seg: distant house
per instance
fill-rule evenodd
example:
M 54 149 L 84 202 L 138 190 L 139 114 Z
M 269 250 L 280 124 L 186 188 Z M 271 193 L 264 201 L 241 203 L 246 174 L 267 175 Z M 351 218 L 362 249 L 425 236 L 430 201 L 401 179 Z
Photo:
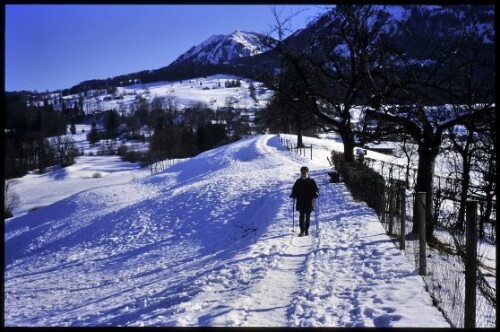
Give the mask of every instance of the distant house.
M 229 129 L 227 122 L 228 121 L 222 120 L 210 120 L 210 124 L 213 125 L 223 125 L 226 131 L 227 130 Z
M 367 144 L 363 147 L 369 150 L 373 151 L 390 155 L 394 155 L 396 150 L 397 146 L 394 142 L 382 142 L 378 144 L 372 143 Z

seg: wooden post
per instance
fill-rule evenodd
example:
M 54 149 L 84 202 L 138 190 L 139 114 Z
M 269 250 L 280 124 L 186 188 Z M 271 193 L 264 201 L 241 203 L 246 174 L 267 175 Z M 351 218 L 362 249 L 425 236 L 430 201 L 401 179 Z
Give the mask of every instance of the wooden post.
M 416 195 L 415 203 L 417 206 L 416 210 L 417 214 L 417 222 L 419 222 L 419 229 L 420 227 L 419 236 L 419 275 L 427 275 L 426 266 L 426 206 L 426 192 L 417 192 Z
M 476 279 L 477 268 L 477 201 L 466 201 L 466 242 L 465 275 L 465 305 L 464 328 L 476 328 L 476 286 L 477 280 Z
M 389 193 L 389 222 L 388 233 L 390 236 L 393 235 L 394 214 L 394 205 L 395 185 L 393 181 L 391 184 L 390 182 Z
M 386 200 L 387 194 L 388 196 L 387 190 L 384 190 L 384 194 L 382 196 L 382 224 L 385 224 L 386 216 Z M 384 185 L 384 189 L 387 189 L 385 186 L 385 183 Z M 384 226 L 385 228 L 385 225 Z
M 479 237 L 480 239 L 484 239 L 485 235 L 484 226 L 485 218 L 484 209 L 485 201 L 481 201 L 479 204 L 480 208 L 479 228 Z
M 400 238 L 400 248 L 401 250 L 405 250 L 405 244 L 406 222 L 406 192 L 404 184 L 402 184 L 399 186 L 400 208 L 401 231 Z

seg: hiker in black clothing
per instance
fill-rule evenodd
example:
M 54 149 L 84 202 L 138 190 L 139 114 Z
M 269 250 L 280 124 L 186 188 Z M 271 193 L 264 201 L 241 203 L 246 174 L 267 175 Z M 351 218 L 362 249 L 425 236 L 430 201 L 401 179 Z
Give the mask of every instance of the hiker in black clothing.
M 295 183 L 292 189 L 292 194 L 289 196 L 292 198 L 297 199 L 296 210 L 300 212 L 299 223 L 300 228 L 300 232 L 299 236 L 309 235 L 308 231 L 310 223 L 310 216 L 311 212 L 314 208 L 314 204 L 315 198 L 319 197 L 319 189 L 314 179 L 309 177 L 309 169 L 305 166 L 300 168 L 301 176 Z

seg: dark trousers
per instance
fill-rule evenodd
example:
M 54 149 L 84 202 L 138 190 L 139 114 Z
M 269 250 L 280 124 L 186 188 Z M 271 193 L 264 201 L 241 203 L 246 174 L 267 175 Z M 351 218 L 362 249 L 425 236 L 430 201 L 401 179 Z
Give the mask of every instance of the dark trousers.
M 310 219 L 311 211 L 300 211 L 299 221 L 300 231 L 303 234 L 308 234 L 308 232 L 310 224 Z

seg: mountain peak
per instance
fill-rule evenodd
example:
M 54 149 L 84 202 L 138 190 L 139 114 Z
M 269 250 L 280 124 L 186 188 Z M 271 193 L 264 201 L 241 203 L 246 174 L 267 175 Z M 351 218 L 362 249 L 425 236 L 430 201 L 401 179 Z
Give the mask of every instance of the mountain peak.
M 228 35 L 214 35 L 209 38 L 198 45 L 194 46 L 175 60 L 172 64 L 179 64 L 185 62 L 192 62 L 202 64 L 229 64 L 238 58 L 253 56 L 268 51 L 274 44 L 275 40 L 268 36 L 257 33 L 244 31 L 239 28 Z

